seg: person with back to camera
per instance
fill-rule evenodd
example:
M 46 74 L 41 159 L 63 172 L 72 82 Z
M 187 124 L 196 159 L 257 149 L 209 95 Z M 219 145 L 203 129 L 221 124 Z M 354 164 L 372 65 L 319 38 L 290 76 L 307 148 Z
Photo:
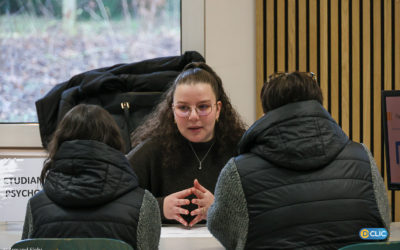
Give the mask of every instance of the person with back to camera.
M 131 134 L 133 150 L 127 156 L 134 170 L 138 174 L 140 186 L 151 191 L 158 201 L 164 223 L 180 223 L 186 226 L 192 226 L 206 218 L 207 211 L 214 199 L 213 192 L 218 176 L 226 161 L 235 154 L 236 146 L 245 130 L 245 126 L 232 106 L 222 86 L 222 81 L 212 69 L 205 63 L 190 63 L 184 69 L 167 92 L 164 99 L 146 121 Z
M 262 88 L 261 99 L 264 115 L 249 128 L 243 136 L 238 146 L 239 155 L 229 161 L 221 172 L 215 191 L 215 203 L 209 208 L 207 225 L 212 234 L 228 249 L 336 249 L 342 246 L 363 241 L 358 234 L 362 228 L 389 228 L 390 220 L 387 193 L 382 179 L 371 154 L 365 145 L 353 142 L 346 135 L 322 105 L 322 93 L 313 74 L 308 73 L 292 72 L 272 75 Z
M 118 239 L 128 243 L 135 249 L 158 249 L 161 226 L 161 220 L 157 202 L 150 192 L 139 187 L 137 178 L 123 152 L 123 141 L 117 125 L 109 113 L 100 106 L 81 104 L 76 106 L 67 113 L 59 124 L 48 147 L 49 155 L 42 170 L 40 179 L 44 189 L 32 197 L 28 202 L 23 230 L 22 239 L 33 238 L 109 238 Z

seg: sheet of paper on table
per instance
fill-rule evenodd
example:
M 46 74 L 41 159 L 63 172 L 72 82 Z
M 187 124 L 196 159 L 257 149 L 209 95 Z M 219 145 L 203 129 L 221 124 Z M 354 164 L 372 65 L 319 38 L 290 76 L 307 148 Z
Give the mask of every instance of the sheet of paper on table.
M 161 237 L 164 238 L 178 238 L 183 237 L 181 238 L 190 237 L 212 237 L 211 233 L 210 233 L 205 225 L 203 225 L 195 226 L 191 228 L 187 228 L 183 226 L 175 225 L 163 225 L 161 229 Z

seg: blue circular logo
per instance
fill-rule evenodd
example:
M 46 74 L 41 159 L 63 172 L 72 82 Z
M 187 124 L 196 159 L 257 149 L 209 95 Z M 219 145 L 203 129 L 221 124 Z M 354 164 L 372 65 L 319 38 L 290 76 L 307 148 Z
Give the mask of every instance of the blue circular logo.
M 388 237 L 388 233 L 386 229 L 384 228 L 364 228 L 360 230 L 359 235 L 361 239 L 366 240 L 383 240 L 387 238 Z

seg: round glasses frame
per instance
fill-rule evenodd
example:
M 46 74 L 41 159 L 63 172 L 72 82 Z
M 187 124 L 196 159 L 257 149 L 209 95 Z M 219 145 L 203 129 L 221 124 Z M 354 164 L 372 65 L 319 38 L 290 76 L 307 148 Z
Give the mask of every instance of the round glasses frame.
M 180 113 L 181 111 L 176 112 L 176 106 L 180 106 L 178 105 L 172 105 L 172 108 L 174 112 L 178 117 L 185 118 L 189 118 L 193 111 L 193 108 L 199 117 L 200 116 L 208 116 L 212 111 L 214 105 L 217 105 L 217 103 L 213 103 L 215 104 L 210 105 L 210 107 L 208 111 L 206 111 L 208 113 L 203 113 L 204 111 L 199 111 L 199 109 L 196 105 L 194 109 L 191 105 L 190 107 L 189 105 L 190 109 L 190 110 L 184 113 Z

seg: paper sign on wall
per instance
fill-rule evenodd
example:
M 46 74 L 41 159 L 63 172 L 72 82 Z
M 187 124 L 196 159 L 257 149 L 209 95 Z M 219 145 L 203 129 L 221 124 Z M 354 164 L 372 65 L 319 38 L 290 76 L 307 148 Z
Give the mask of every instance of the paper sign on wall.
M 0 161 L 0 222 L 20 221 L 24 221 L 27 202 L 33 195 L 41 190 L 39 178 L 45 158 L 1 158 Z

